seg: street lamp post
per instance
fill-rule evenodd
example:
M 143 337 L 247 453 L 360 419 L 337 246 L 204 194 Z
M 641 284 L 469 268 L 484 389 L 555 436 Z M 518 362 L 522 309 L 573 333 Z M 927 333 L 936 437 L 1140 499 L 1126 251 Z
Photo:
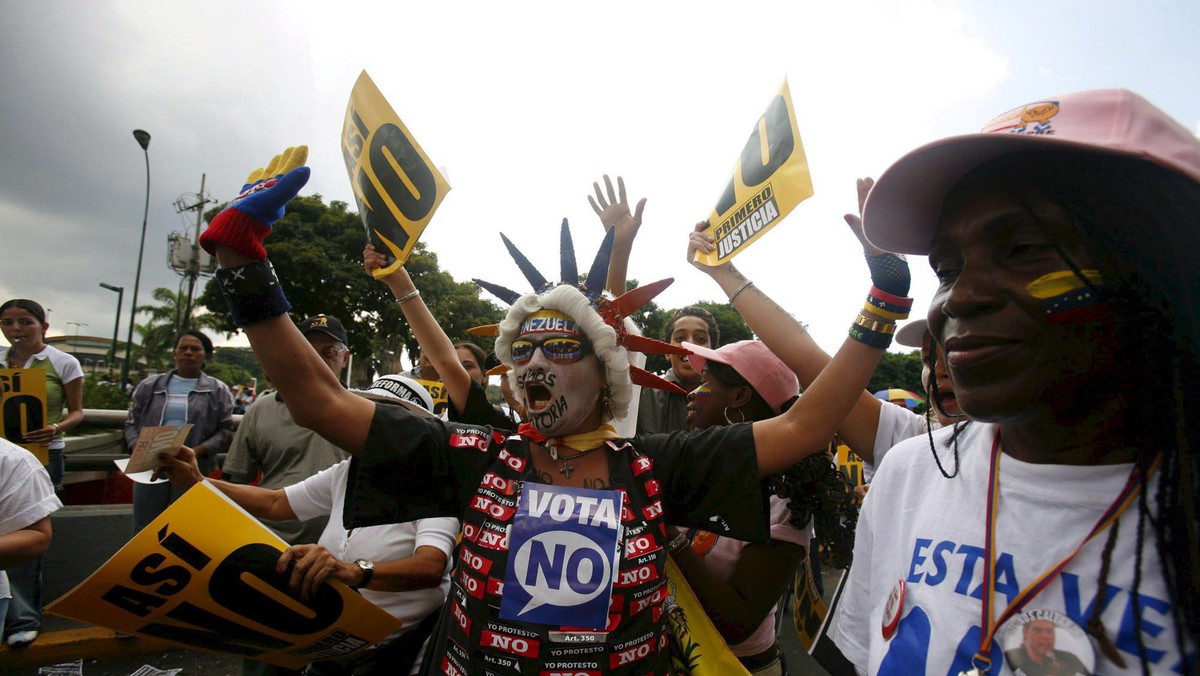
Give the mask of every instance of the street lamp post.
M 118 293 L 118 303 L 115 318 L 112 342 L 108 356 L 109 368 L 110 375 L 116 358 L 117 342 L 119 333 L 119 325 L 121 310 L 123 303 L 123 297 L 124 287 L 116 286 L 101 282 L 99 286 L 108 290 Z
M 148 215 L 148 206 L 150 187 L 150 171 L 148 157 L 148 148 L 151 138 L 149 133 L 140 129 L 135 129 L 133 134 L 139 145 L 144 150 L 146 170 L 146 190 L 144 212 L 139 251 L 131 308 L 131 315 L 127 335 L 127 341 L 122 369 L 120 386 L 124 388 L 129 380 L 129 372 L 131 360 L 132 337 L 137 309 L 137 301 L 143 257 Z

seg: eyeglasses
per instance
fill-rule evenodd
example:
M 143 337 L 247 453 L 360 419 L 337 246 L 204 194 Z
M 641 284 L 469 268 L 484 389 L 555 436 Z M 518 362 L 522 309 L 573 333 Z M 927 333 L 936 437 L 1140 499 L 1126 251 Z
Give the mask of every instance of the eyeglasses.
M 314 347 L 319 354 L 327 358 L 335 358 L 341 355 L 345 351 L 348 349 L 343 346 L 339 345 L 332 345 L 334 346 Z
M 563 364 L 572 363 L 581 359 L 591 352 L 590 347 L 582 341 L 574 338 L 560 337 L 554 337 L 536 341 L 522 339 L 513 341 L 511 348 L 512 359 L 516 364 L 521 365 L 528 363 L 533 357 L 536 350 L 540 348 L 547 359 L 553 362 Z

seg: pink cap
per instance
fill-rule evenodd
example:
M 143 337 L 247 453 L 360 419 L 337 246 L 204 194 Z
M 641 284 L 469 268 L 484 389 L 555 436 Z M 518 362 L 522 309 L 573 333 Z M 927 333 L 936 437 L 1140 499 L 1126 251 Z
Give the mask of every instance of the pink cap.
M 950 137 L 922 146 L 898 160 L 878 178 L 866 202 L 863 219 L 865 236 L 878 247 L 898 253 L 928 254 L 946 194 L 967 172 L 986 161 L 1020 151 L 1053 148 L 1084 150 L 1145 159 L 1200 181 L 1200 139 L 1138 95 L 1122 88 L 1081 92 L 1022 105 L 995 118 L 978 133 Z
M 710 360 L 729 365 L 743 377 L 777 414 L 781 412 L 782 406 L 799 393 L 799 383 L 795 374 L 772 352 L 760 341 L 744 340 L 722 346 L 716 350 L 686 342 L 681 344 L 693 353 L 687 358 L 697 372 L 703 371 L 706 361 Z

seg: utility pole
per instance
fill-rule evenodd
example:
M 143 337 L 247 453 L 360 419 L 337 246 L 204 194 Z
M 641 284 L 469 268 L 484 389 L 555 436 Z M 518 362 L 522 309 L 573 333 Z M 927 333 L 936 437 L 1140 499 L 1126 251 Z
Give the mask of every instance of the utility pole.
M 178 214 L 187 211 L 196 211 L 195 236 L 189 241 L 185 235 L 172 235 L 170 261 L 170 266 L 188 279 L 188 290 L 185 310 L 177 325 L 180 331 L 190 329 L 194 292 L 197 279 L 202 274 L 212 274 L 215 264 L 209 255 L 198 244 L 203 218 L 204 206 L 217 200 L 208 199 L 205 194 L 206 174 L 202 174 L 201 186 L 195 202 L 191 204 L 186 203 L 182 197 L 174 203 Z M 190 250 L 186 256 L 182 255 L 185 247 Z

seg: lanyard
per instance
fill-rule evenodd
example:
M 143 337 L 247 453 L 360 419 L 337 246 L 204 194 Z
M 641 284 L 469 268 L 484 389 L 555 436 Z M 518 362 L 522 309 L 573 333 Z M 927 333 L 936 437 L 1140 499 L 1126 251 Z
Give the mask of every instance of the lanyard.
M 994 617 L 995 539 L 999 505 L 999 465 L 1002 452 L 999 430 L 997 430 L 993 444 L 990 461 L 983 575 L 983 591 L 981 607 L 981 635 L 979 648 L 972 661 L 978 671 L 986 674 L 991 662 L 989 654 L 995 634 L 1000 627 L 1054 580 L 1063 571 L 1088 543 L 1114 523 L 1136 498 L 1140 492 L 1142 472 L 1135 470 L 1116 499 L 1105 511 L 1086 537 L 1071 553 L 1040 575 L 1030 584 L 1020 591 L 1013 601 L 1003 610 L 998 618 Z M 1157 468 L 1162 456 L 1158 456 L 1149 470 L 1151 475 Z

